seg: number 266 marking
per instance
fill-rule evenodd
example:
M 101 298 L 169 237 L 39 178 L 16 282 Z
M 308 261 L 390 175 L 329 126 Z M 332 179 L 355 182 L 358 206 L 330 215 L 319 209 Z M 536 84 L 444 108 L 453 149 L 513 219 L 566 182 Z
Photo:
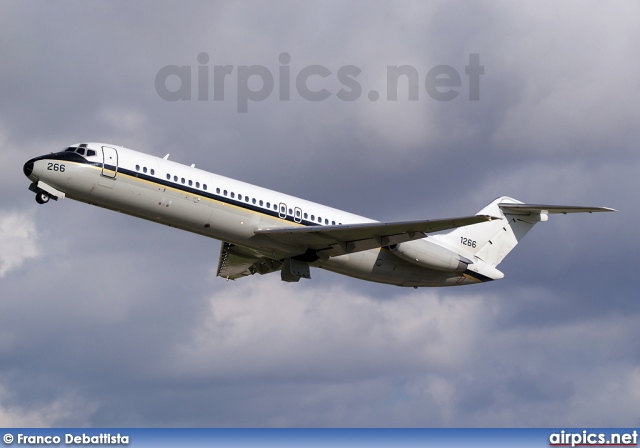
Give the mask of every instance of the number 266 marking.
M 63 164 L 53 163 L 49 162 L 47 166 L 47 170 L 57 171 L 64 172 L 65 170 L 65 165 Z

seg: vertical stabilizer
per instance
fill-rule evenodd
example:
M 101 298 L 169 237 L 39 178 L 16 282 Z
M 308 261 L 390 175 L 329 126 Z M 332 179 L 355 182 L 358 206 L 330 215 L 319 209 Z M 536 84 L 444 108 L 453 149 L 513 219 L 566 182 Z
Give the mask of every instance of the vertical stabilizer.
M 513 204 L 524 204 L 512 198 L 506 197 L 499 197 L 476 214 L 495 216 L 499 219 L 455 229 L 449 233 L 433 236 L 436 240 L 440 241 L 466 255 L 472 259 L 477 258 L 494 267 L 500 263 L 537 222 L 548 220 L 545 213 L 511 214 L 500 205 Z

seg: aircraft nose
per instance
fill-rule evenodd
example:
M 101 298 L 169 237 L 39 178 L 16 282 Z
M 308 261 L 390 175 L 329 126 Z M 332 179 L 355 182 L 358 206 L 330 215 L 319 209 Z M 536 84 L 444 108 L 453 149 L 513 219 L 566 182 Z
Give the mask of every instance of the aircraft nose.
M 26 177 L 28 177 L 32 174 L 34 166 L 34 161 L 32 160 L 34 159 L 30 160 L 26 163 L 25 164 L 23 168 L 23 171 Z

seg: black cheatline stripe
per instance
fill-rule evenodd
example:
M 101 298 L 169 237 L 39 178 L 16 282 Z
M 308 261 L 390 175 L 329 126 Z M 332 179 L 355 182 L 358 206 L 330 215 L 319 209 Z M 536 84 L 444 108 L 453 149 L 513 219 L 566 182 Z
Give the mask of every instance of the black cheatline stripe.
M 493 279 L 489 277 L 467 269 L 463 272 L 464 274 L 474 278 L 483 282 L 493 281 L 495 279 Z
M 95 163 L 89 162 L 82 156 L 78 154 L 70 152 L 59 152 L 33 158 L 28 161 L 33 162 L 40 160 L 60 160 L 74 162 L 76 163 L 98 165 Z M 99 164 L 100 166 L 103 164 Z
M 279 217 L 279 212 L 274 210 L 233 199 L 217 194 L 194 188 L 157 177 L 123 168 L 118 165 L 117 173 L 145 180 L 154 184 L 160 185 L 198 196 L 204 197 L 241 208 L 305 226 L 320 226 L 320 224 L 307 220 L 295 221 L 293 217 L 287 214 L 285 218 Z M 67 153 L 62 152 L 41 157 L 62 160 L 67 160 L 73 162 L 102 168 L 103 164 L 99 162 L 91 162 L 79 155 L 71 152 Z M 104 168 L 112 171 L 116 171 L 116 166 L 105 164 Z

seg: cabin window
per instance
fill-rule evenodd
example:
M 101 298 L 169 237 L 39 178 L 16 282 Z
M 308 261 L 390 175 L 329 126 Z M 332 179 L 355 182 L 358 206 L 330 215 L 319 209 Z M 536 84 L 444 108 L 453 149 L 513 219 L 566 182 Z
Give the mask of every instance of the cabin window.
M 143 172 L 146 173 L 147 173 L 147 167 L 143 167 Z
M 334 221 L 332 221 L 332 225 L 336 225 L 336 222 Z
M 192 184 L 192 180 L 189 180 L 188 183 L 189 186 L 192 186 L 193 182 Z
M 185 178 L 181 178 L 181 183 L 184 184 L 185 184 Z
M 245 202 L 249 203 L 250 199 L 248 196 L 245 196 Z
M 263 201 L 261 200 L 260 199 L 259 204 L 262 208 L 263 204 Z
M 256 199 L 254 198 L 253 197 L 252 202 L 255 206 L 256 202 Z
M 200 188 L 200 183 L 198 182 L 196 182 L 195 186 L 196 184 L 196 188 Z
M 173 180 L 174 178 L 174 182 L 178 182 L 178 177 L 174 175 Z
M 150 173 L 151 175 L 155 175 L 155 170 L 154 169 L 150 169 Z
M 228 193 L 227 190 L 224 190 L 223 194 L 225 195 L 223 196 L 227 196 Z
M 324 218 L 326 219 L 323 221 L 325 221 L 325 225 L 328 225 L 329 222 L 328 219 Z
M 273 204 L 273 209 L 277 211 L 277 205 L 275 204 Z
M 220 192 L 220 188 L 216 188 L 216 193 L 219 194 Z
M 233 192 L 230 193 L 231 198 L 235 198 L 235 193 Z
M 308 215 L 305 211 L 304 215 L 304 219 L 308 219 Z
M 170 180 L 171 179 L 171 175 L 169 174 L 167 174 L 166 178 L 167 176 L 167 180 Z
M 138 165 L 137 164 L 135 168 L 137 172 L 138 171 L 140 170 L 140 166 Z
M 207 185 L 205 184 L 203 184 L 203 189 L 206 190 L 207 190 Z
M 315 219 L 315 215 L 311 215 L 311 220 L 314 221 Z
M 322 219 L 319 215 L 318 218 L 318 223 L 322 223 Z

